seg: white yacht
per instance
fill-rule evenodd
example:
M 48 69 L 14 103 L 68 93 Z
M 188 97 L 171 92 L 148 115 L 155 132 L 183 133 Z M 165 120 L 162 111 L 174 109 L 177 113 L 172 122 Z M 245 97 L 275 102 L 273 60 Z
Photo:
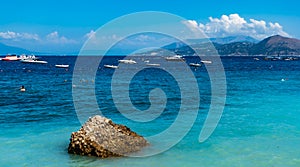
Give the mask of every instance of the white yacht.
M 57 64 L 59 65 L 55 65 L 55 67 L 60 68 L 69 68 L 69 65 L 65 64 Z
M 198 63 L 191 63 L 188 65 L 195 67 L 201 67 L 202 65 Z
M 130 64 L 136 64 L 137 62 L 131 59 L 127 60 L 118 60 L 119 63 Z
M 171 56 L 164 58 L 168 61 L 185 61 L 185 60 L 182 56 L 178 55 L 174 55 L 176 56 Z
M 208 64 L 212 64 L 212 61 L 206 60 L 202 60 L 201 63 Z
M 161 64 L 151 63 L 147 63 L 146 65 L 148 66 L 159 67 L 160 65 Z
M 111 65 L 104 65 L 105 68 L 110 68 L 117 69 L 118 67 L 119 66 Z

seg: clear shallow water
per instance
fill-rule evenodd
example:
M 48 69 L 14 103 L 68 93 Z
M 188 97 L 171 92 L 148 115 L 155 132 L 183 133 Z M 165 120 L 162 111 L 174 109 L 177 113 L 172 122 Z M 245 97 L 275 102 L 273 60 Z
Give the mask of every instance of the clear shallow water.
M 71 132 L 79 130 L 80 125 L 75 112 L 72 95 L 72 70 L 76 57 L 42 57 L 50 63 L 46 65 L 30 64 L 23 64 L 19 62 L 6 62 L 0 61 L 0 146 L 0 166 L 206 166 L 300 166 L 300 160 L 300 102 L 300 61 L 255 61 L 251 58 L 241 57 L 232 57 L 222 58 L 225 69 L 227 82 L 227 98 L 224 112 L 216 130 L 206 143 L 198 143 L 198 137 L 209 108 L 210 96 L 210 87 L 209 78 L 204 67 L 194 70 L 194 74 L 199 82 L 201 103 L 196 122 L 183 140 L 169 150 L 154 156 L 142 158 L 112 158 L 103 160 L 95 157 L 84 157 L 68 154 L 67 149 Z M 82 84 L 88 85 L 95 82 L 96 88 L 97 101 L 103 114 L 118 123 L 125 124 L 142 135 L 149 136 L 159 133 L 170 126 L 177 116 L 180 105 L 180 90 L 173 79 L 162 71 L 151 69 L 140 72 L 132 81 L 130 88 L 130 97 L 137 108 L 144 110 L 150 107 L 148 96 L 150 89 L 159 87 L 165 90 L 168 99 L 167 106 L 162 115 L 152 122 L 144 123 L 137 123 L 127 119 L 119 113 L 113 102 L 110 91 L 111 85 L 111 77 L 115 70 L 99 68 L 97 72 L 97 77 L 94 82 L 87 76 L 82 79 Z M 110 57 L 104 59 L 100 67 L 104 64 L 115 64 L 120 57 Z M 55 68 L 54 64 L 72 64 L 69 70 Z M 155 141 L 151 144 L 158 147 L 166 141 Z M 21 85 L 25 85 L 27 91 L 20 93 L 18 89 Z M 187 58 L 187 62 L 198 62 L 193 58 Z M 81 91 L 84 96 L 88 96 L 85 91 Z M 79 84 L 76 88 L 84 90 Z

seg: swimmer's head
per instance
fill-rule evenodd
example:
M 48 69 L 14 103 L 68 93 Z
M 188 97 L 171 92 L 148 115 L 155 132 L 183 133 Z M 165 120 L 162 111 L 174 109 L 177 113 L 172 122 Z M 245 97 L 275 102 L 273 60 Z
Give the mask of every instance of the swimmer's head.
M 23 84 L 20 89 L 21 92 L 25 92 L 26 90 Z

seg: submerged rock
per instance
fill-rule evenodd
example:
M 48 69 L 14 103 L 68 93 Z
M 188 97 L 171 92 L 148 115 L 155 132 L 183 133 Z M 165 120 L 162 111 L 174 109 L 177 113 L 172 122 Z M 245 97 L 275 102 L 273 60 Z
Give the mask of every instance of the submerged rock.
M 141 136 L 132 131 L 127 127 L 122 125 L 114 124 L 111 120 L 104 117 L 99 116 L 95 116 L 89 119 L 81 128 L 80 130 L 71 134 L 70 143 L 68 148 L 68 152 L 72 154 L 84 155 L 91 156 L 96 156 L 104 158 L 110 157 L 121 156 L 125 156 L 133 152 L 139 151 L 144 147 L 148 145 L 148 142 Z

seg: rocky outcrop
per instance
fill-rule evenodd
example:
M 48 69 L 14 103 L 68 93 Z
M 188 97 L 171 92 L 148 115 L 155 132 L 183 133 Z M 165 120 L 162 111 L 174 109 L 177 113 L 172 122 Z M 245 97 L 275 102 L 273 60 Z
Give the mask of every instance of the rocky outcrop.
M 125 156 L 133 152 L 139 151 L 144 147 L 148 145 L 148 142 L 141 136 L 132 131 L 127 127 L 122 125 L 114 124 L 111 120 L 104 117 L 99 116 L 95 116 L 89 119 L 81 128 L 80 130 L 71 134 L 70 143 L 68 148 L 68 152 L 72 154 L 84 155 L 91 156 L 97 156 L 103 158 L 119 156 Z

